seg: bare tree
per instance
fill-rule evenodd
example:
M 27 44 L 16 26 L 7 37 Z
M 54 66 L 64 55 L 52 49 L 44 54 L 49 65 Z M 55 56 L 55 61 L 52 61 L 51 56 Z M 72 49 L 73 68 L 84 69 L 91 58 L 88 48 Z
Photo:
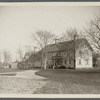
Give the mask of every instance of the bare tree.
M 24 54 L 23 50 L 19 47 L 17 51 L 17 55 L 18 61 L 22 61 L 24 57 Z
M 0 64 L 2 61 L 2 52 L 0 52 Z
M 6 64 L 11 62 L 11 53 L 9 51 L 5 50 L 3 53 L 4 63 Z
M 92 46 L 96 48 L 98 50 L 100 50 L 100 17 L 96 16 L 95 19 L 90 21 L 89 26 L 89 27 L 85 29 L 89 40 Z
M 26 45 L 25 48 L 24 58 L 23 58 L 25 62 L 33 53 L 32 47 L 34 46 L 32 46 Z
M 32 34 L 32 38 L 34 41 L 35 39 L 38 44 L 41 50 L 41 61 L 42 59 L 41 63 L 41 67 L 44 67 L 45 70 L 47 66 L 47 51 L 48 53 L 47 49 L 47 45 L 53 42 L 55 38 L 55 35 L 50 32 L 46 31 L 39 31 L 37 32 L 35 33 L 37 34 Z
M 83 37 L 81 32 L 75 28 L 70 28 L 68 29 L 67 29 L 65 33 L 62 34 L 61 41 L 68 41 L 67 45 L 66 46 L 66 42 L 62 42 L 67 48 L 66 47 L 67 51 L 67 57 L 72 60 L 74 61 L 74 70 L 76 67 L 76 54 L 78 55 L 80 55 L 76 53 L 78 46 L 77 44 L 77 40 L 82 38 Z M 81 53 L 80 52 L 80 54 L 81 54 Z

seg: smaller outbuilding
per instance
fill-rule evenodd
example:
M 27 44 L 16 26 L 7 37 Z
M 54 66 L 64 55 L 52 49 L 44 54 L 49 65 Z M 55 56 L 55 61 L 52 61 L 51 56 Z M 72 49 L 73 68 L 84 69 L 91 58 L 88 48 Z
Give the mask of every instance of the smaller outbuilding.
M 11 68 L 17 68 L 18 61 L 14 61 L 16 62 L 11 62 L 10 66 L 11 64 Z

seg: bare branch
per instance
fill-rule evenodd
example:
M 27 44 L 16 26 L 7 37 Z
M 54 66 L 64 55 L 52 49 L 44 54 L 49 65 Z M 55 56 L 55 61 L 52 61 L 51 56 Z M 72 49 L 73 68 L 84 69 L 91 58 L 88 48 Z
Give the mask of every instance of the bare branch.
M 11 53 L 9 51 L 5 50 L 4 49 L 3 56 L 5 65 L 6 64 L 11 62 Z
M 100 50 L 100 17 L 96 17 L 94 20 L 90 21 L 90 25 L 89 26 L 86 30 L 88 38 L 90 42 L 96 49 Z
M 36 32 L 36 34 L 32 34 L 32 39 L 36 41 L 39 46 L 42 50 L 41 49 L 42 63 L 43 63 L 45 64 L 41 66 L 45 66 L 43 67 L 46 68 L 47 58 L 47 54 L 48 50 L 47 52 L 48 48 L 47 50 L 47 45 L 52 43 L 54 41 L 55 37 L 55 35 L 50 32 L 46 31 L 40 31 Z

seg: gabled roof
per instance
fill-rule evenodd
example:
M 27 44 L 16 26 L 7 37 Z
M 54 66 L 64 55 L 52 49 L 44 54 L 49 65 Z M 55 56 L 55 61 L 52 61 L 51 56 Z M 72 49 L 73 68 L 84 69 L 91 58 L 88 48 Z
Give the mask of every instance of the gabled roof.
M 37 53 L 31 55 L 26 61 L 28 61 L 32 62 L 41 60 L 41 52 L 37 52 Z
M 48 53 L 50 52 L 54 52 L 58 51 L 56 52 L 60 51 L 64 51 L 71 50 L 73 45 L 73 41 L 63 41 L 65 42 L 60 42 L 56 44 L 53 44 L 47 45 L 47 49 Z M 75 43 L 77 47 L 77 48 L 84 45 L 85 43 L 92 52 L 93 50 L 92 48 L 86 39 L 84 38 L 80 39 L 77 39 Z M 44 48 L 43 49 L 36 53 L 35 55 L 33 54 L 25 61 L 32 61 L 30 62 L 37 61 L 41 60 L 41 52 Z
M 74 41 L 73 40 L 71 41 L 67 41 L 61 42 L 54 44 L 47 45 L 47 51 L 50 52 L 61 51 L 65 51 L 72 50 L 74 45 Z M 81 38 L 83 39 L 78 39 L 75 41 L 76 49 L 80 46 L 83 46 L 81 45 L 86 44 L 92 52 L 94 50 L 92 48 L 85 38 Z

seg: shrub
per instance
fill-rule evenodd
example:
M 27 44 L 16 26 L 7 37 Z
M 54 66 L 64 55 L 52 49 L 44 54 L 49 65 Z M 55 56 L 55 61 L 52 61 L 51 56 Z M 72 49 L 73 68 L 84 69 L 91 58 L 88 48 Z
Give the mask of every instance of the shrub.
M 31 69 L 35 66 L 30 62 L 27 62 L 23 61 L 24 62 L 20 62 L 17 64 L 17 68 L 20 69 Z

